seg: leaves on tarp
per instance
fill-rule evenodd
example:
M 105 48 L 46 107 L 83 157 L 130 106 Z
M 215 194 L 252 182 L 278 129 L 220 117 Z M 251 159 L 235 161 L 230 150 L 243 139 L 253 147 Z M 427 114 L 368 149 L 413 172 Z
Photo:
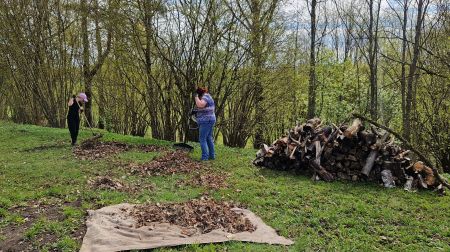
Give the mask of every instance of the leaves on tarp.
M 150 226 L 154 223 L 168 223 L 183 227 L 185 235 L 192 235 L 196 233 L 191 231 L 194 229 L 202 234 L 211 232 L 212 230 L 221 229 L 229 233 L 249 232 L 253 232 L 256 228 L 248 219 L 237 213 L 231 209 L 235 207 L 234 203 L 218 201 L 203 197 L 200 199 L 195 199 L 187 202 L 179 203 L 148 204 L 136 206 L 128 212 L 136 221 L 136 227 Z

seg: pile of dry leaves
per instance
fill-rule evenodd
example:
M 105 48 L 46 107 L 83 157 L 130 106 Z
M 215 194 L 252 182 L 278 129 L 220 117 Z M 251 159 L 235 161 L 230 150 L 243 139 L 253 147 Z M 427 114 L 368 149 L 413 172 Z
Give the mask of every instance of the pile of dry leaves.
M 91 160 L 103 158 L 107 156 L 119 153 L 130 149 L 130 147 L 126 144 L 118 142 L 111 142 L 91 141 L 87 141 L 76 147 L 73 151 L 75 155 L 83 160 L 87 159 Z
M 207 198 L 203 198 L 181 203 L 150 204 L 135 206 L 129 213 L 136 221 L 137 227 L 148 226 L 155 222 L 164 223 L 168 223 L 186 228 L 192 231 L 185 234 L 192 235 L 198 232 L 205 234 L 217 229 L 222 229 L 229 233 L 249 232 L 253 232 L 256 228 L 248 219 L 237 213 L 231 209 L 235 207 L 232 203 L 226 202 L 220 202 Z
M 226 180 L 228 178 L 229 174 L 225 173 L 214 173 L 210 172 L 208 173 L 198 173 L 189 180 L 187 181 L 181 181 L 177 184 L 181 186 L 186 185 L 197 186 L 204 187 L 208 189 L 212 189 L 215 190 L 228 187 Z
M 108 190 L 113 190 L 125 192 L 138 192 L 144 190 L 152 190 L 156 187 L 152 184 L 144 184 L 146 185 L 136 184 L 130 185 L 113 178 L 111 178 L 107 176 L 98 176 L 88 180 L 88 184 L 93 188 L 95 189 Z
M 143 152 L 154 152 L 164 150 L 164 148 L 159 146 L 151 145 L 129 145 L 124 143 L 118 142 L 103 142 L 96 139 L 88 139 L 82 143 L 73 150 L 74 154 L 79 158 L 83 160 L 91 160 L 103 158 L 112 155 L 116 154 L 133 149 L 136 149 Z
M 159 157 L 149 162 L 144 163 L 140 164 L 134 163 L 130 163 L 129 167 L 134 174 L 157 175 L 165 175 L 177 173 L 188 173 L 192 171 L 196 171 L 204 168 L 200 162 L 192 160 L 188 155 L 188 153 L 183 151 L 174 151 L 172 152 L 166 152 L 165 155 Z

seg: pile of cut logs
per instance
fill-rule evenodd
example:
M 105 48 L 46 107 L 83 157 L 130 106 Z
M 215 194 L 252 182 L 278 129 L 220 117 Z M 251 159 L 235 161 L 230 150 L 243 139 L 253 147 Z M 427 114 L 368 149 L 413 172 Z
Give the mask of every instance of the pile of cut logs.
M 359 118 L 354 119 L 351 125 L 343 124 L 337 126 L 333 124 L 324 126 L 319 118 L 314 118 L 289 130 L 288 134 L 278 139 L 269 146 L 265 145 L 257 152 L 256 159 L 252 162 L 257 166 L 263 166 L 271 169 L 286 170 L 311 171 L 315 180 L 331 181 L 335 180 L 368 181 L 383 183 L 385 187 L 404 186 L 405 190 L 413 191 L 419 188 L 436 189 L 440 194 L 444 194 L 444 186 L 448 188 L 448 183 L 432 168 L 419 161 L 414 163 L 408 156 L 411 151 L 405 149 L 394 143 L 394 137 L 389 132 L 371 125 L 369 129 L 365 129 L 362 122 Z

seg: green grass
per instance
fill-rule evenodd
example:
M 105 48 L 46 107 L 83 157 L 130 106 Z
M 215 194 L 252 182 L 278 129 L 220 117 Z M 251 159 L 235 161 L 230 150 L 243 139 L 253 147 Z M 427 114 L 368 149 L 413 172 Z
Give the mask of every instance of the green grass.
M 117 157 L 121 160 L 129 162 L 140 163 L 145 163 L 150 161 L 159 156 L 159 153 L 155 152 L 152 152 L 148 153 L 140 151 L 133 150 L 131 151 L 123 152 L 117 155 Z
M 434 192 L 424 191 L 417 193 L 406 192 L 400 188 L 386 189 L 374 184 L 336 182 L 332 183 L 312 182 L 310 178 L 289 173 L 256 168 L 250 164 L 255 152 L 251 149 L 235 149 L 217 145 L 217 158 L 211 165 L 213 170 L 231 173 L 229 180 L 230 188 L 209 192 L 213 198 L 237 201 L 245 205 L 281 234 L 294 240 L 295 244 L 288 247 L 238 242 L 218 244 L 181 246 L 174 248 L 163 248 L 158 251 L 314 251 L 318 250 L 337 251 L 450 251 L 450 196 L 438 197 Z M 141 177 L 128 174 L 126 170 L 115 165 L 114 160 L 144 162 L 156 157 L 157 153 L 144 153 L 137 151 L 123 153 L 109 159 L 80 161 L 74 157 L 69 146 L 69 135 L 67 129 L 57 129 L 0 122 L 0 245 L 7 235 L 1 232 L 8 227 L 26 225 L 24 217 L 12 210 L 16 206 L 25 206 L 37 201 L 48 204 L 61 204 L 60 213 L 63 220 L 37 219 L 23 231 L 25 237 L 32 240 L 43 233 L 55 235 L 56 241 L 41 243 L 37 238 L 33 244 L 36 250 L 76 251 L 82 245 L 73 236 L 74 231 L 83 225 L 87 210 L 107 205 L 128 202 L 133 203 L 156 202 L 179 202 L 199 197 L 206 189 L 188 186 L 178 187 L 177 182 L 191 175 Z M 91 189 L 87 183 L 87 179 L 99 175 L 110 175 L 128 183 L 155 184 L 155 190 L 143 190 L 138 193 L 131 193 Z M 102 132 L 105 139 L 135 144 L 154 144 L 170 146 L 169 142 Z M 194 144 L 195 150 L 192 157 L 199 160 L 200 154 L 198 144 Z M 82 130 L 80 140 L 90 137 L 90 132 Z M 55 147 L 42 149 L 32 149 L 43 145 Z

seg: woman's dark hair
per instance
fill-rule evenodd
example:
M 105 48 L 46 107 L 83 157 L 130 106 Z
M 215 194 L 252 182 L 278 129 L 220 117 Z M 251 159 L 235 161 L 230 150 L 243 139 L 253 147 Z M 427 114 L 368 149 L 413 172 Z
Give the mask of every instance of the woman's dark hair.
M 206 87 L 197 87 L 196 92 L 199 96 L 202 96 L 203 94 L 208 92 L 208 88 Z

